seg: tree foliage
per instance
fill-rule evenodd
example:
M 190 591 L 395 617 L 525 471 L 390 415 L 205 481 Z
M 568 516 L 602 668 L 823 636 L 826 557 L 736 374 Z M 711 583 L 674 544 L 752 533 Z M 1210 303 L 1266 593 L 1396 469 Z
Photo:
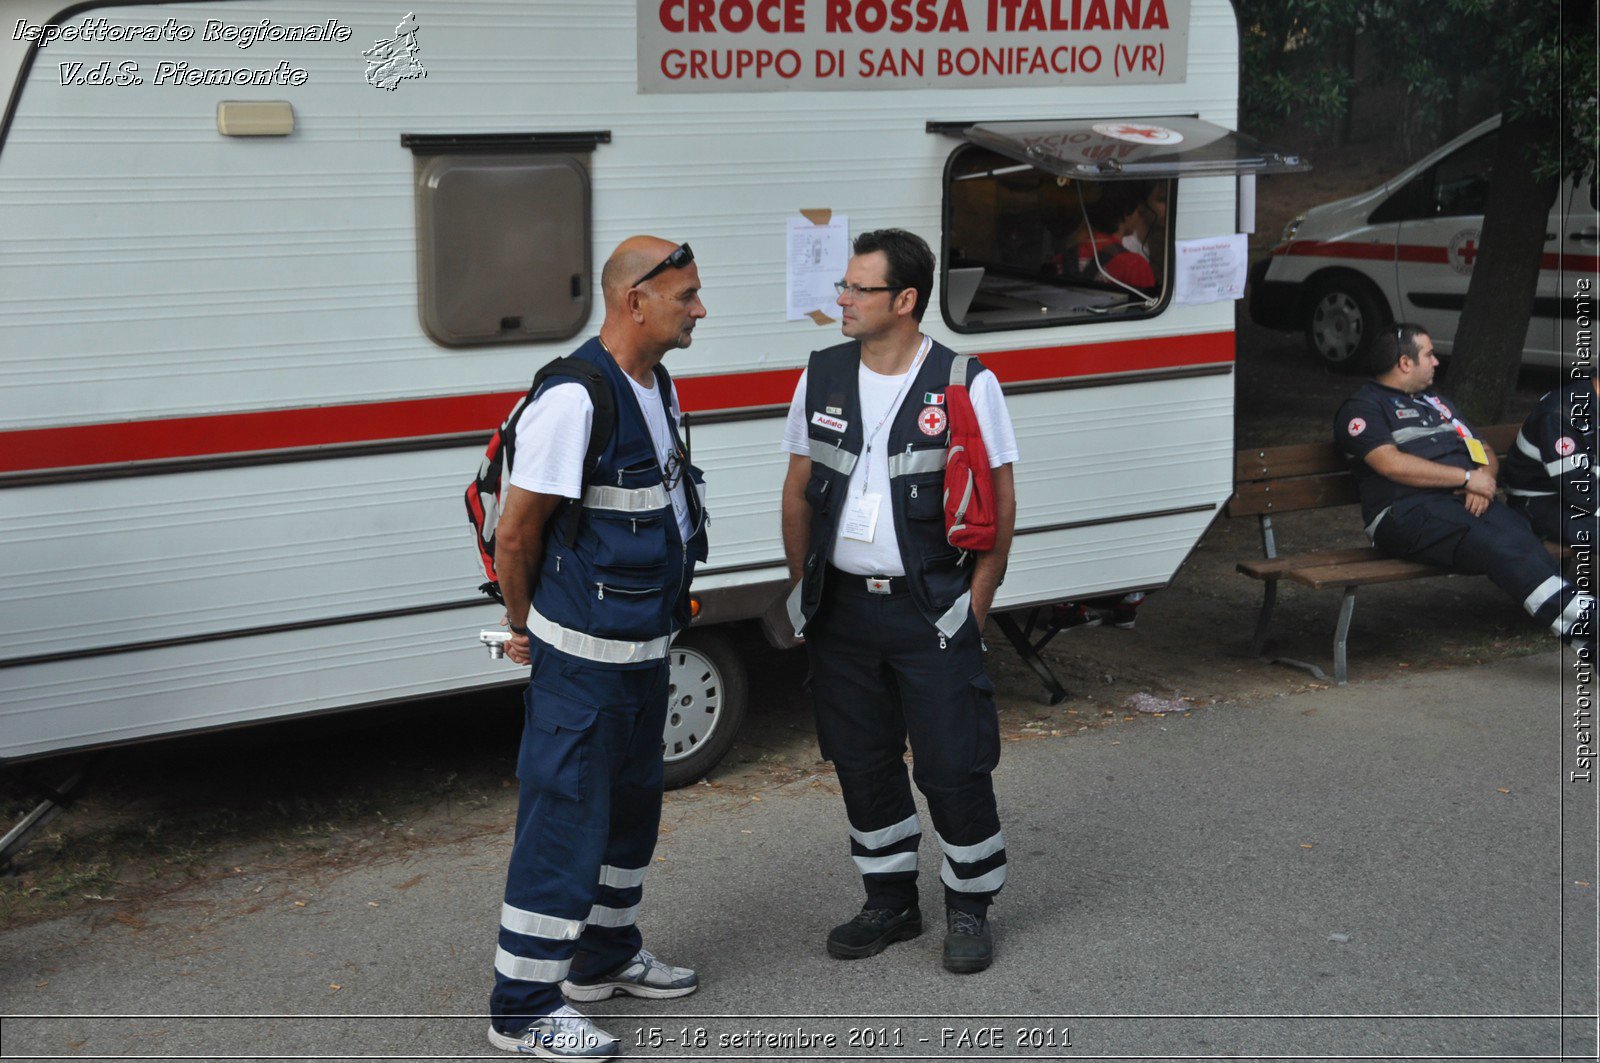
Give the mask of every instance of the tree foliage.
M 1596 4 L 1588 0 L 1235 0 L 1241 32 L 1241 101 L 1246 125 L 1260 129 L 1293 119 L 1316 131 L 1332 130 L 1349 115 L 1351 103 L 1363 83 L 1399 82 L 1403 125 L 1419 131 L 1414 154 L 1423 151 L 1487 115 L 1461 112 L 1464 101 L 1491 100 L 1511 117 L 1563 108 L 1570 119 L 1564 136 L 1542 149 L 1538 162 L 1549 171 L 1563 159 L 1593 160 L 1600 143 L 1596 135 Z M 1346 130 L 1340 139 L 1361 138 L 1359 130 Z

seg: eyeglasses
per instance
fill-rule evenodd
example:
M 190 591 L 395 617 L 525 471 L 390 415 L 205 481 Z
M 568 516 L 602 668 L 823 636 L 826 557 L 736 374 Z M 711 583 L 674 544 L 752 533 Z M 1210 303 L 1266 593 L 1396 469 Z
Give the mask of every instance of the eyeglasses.
M 631 287 L 637 287 L 661 273 L 668 268 L 680 269 L 694 262 L 694 255 L 688 243 L 682 243 L 664 259 L 634 283 Z
M 675 449 L 669 454 L 663 473 L 663 479 L 664 487 L 669 491 L 673 490 L 682 482 L 685 463 L 682 454 Z
M 908 286 L 865 286 L 849 284 L 841 280 L 834 283 L 837 292 L 841 295 L 849 294 L 853 299 L 857 299 L 866 294 L 881 292 L 896 292 L 904 289 Z

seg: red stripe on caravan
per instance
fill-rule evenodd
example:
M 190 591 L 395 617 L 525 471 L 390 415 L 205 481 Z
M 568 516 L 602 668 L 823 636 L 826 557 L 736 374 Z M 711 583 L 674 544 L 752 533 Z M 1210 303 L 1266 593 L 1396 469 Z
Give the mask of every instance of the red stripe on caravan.
M 682 408 L 685 412 L 698 413 L 789 404 L 802 371 L 796 368 L 745 373 L 674 378 Z
M 0 472 L 14 472 L 330 446 L 481 431 L 487 435 L 500 423 L 522 391 L 489 394 L 71 426 L 0 433 Z
M 1234 361 L 1234 332 L 1222 332 L 1146 338 L 1135 341 L 1120 341 L 982 353 L 980 357 L 1002 382 L 1015 383 L 1185 367 Z
M 500 423 L 522 391 L 59 427 L 0 432 L 0 474 L 406 440 L 480 432 L 486 437 Z M 1003 382 L 1037 381 L 1228 362 L 1234 359 L 1232 331 L 1123 341 L 989 352 L 981 356 Z M 679 396 L 687 412 L 708 412 L 788 404 L 801 370 L 788 369 L 679 378 Z

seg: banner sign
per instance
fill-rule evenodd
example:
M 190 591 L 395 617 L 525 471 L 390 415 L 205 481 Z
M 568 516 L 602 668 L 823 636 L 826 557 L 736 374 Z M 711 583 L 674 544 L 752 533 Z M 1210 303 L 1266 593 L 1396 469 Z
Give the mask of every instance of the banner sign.
M 638 0 L 637 86 L 642 93 L 856 90 L 1174 83 L 1185 80 L 1190 0 Z

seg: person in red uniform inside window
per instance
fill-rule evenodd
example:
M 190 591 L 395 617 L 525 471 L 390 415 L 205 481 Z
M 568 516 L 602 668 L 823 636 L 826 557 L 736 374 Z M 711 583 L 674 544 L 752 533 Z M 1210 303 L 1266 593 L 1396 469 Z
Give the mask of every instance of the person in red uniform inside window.
M 1078 241 L 1065 264 L 1065 274 L 1070 280 L 1107 285 L 1109 280 L 1140 289 L 1153 289 L 1156 285 L 1156 279 L 1148 258 L 1123 244 L 1123 238 L 1133 231 L 1147 185 L 1124 182 L 1101 182 L 1086 188 L 1088 194 L 1099 193 L 1097 197 L 1084 203 L 1088 229 L 1080 229 Z

